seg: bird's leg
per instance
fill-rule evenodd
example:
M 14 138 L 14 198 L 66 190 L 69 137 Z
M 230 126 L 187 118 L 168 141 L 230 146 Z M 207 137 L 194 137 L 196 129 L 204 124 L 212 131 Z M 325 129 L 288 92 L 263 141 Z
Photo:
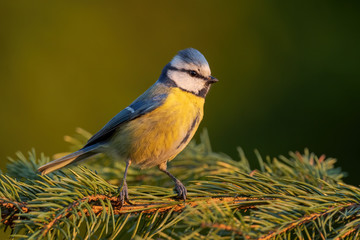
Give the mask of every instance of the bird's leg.
M 119 199 L 121 206 L 123 206 L 125 201 L 130 204 L 132 205 L 128 198 L 128 189 L 126 180 L 127 174 L 128 169 L 131 164 L 131 160 L 127 160 L 126 162 L 126 166 L 123 179 L 122 185 L 120 189 Z
M 168 171 L 167 170 L 167 162 L 165 162 L 161 164 L 160 163 L 159 168 L 160 170 L 165 173 L 174 181 L 175 185 L 175 189 L 178 194 L 178 198 L 182 198 L 185 202 L 187 195 L 187 191 L 185 187 L 180 180 L 179 180 L 175 177 Z

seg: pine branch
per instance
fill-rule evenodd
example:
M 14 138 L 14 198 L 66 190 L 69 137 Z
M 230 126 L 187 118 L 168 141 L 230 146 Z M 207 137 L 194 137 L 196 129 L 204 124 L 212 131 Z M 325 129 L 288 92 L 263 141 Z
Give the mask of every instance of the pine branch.
M 172 191 L 172 182 L 158 170 L 152 169 L 142 172 L 138 169 L 131 168 L 128 174 L 129 194 L 134 205 L 127 204 L 121 207 L 118 200 L 118 188 L 125 165 L 120 162 L 114 162 L 105 156 L 99 156 L 86 167 L 74 167 L 45 176 L 41 176 L 36 173 L 37 167 L 50 160 L 44 156 L 36 157 L 35 151 L 30 152 L 28 158 L 18 152 L 16 159 L 12 159 L 6 175 L 1 175 L 0 182 L 1 228 L 11 227 L 13 238 L 46 239 L 75 239 L 79 238 L 112 239 L 118 238 L 125 239 L 135 238 L 150 239 L 158 238 L 169 239 L 300 239 L 353 239 L 359 236 L 360 222 L 360 189 L 342 182 L 343 174 L 339 168 L 334 168 L 335 160 L 324 156 L 318 157 L 306 150 L 304 154 L 290 152 L 290 157 L 268 158 L 264 159 L 256 152 L 260 167 L 257 171 L 252 169 L 243 151 L 239 149 L 240 160 L 236 161 L 225 155 L 212 152 L 206 132 L 201 137 L 201 144 L 192 143 L 171 164 L 170 171 L 188 185 L 189 198 L 185 203 L 176 199 L 176 195 Z M 90 135 L 83 130 L 78 130 L 78 136 L 65 138 L 76 147 L 82 145 Z M 98 169 L 96 173 L 89 169 Z
M 348 203 L 350 204 L 341 205 L 340 210 L 339 207 L 331 207 L 325 211 L 320 213 L 314 213 L 307 216 L 305 216 L 295 221 L 290 223 L 286 226 L 283 228 L 273 232 L 271 232 L 264 236 L 259 238 L 259 240 L 268 240 L 273 238 L 274 237 L 287 232 L 290 230 L 302 225 L 309 223 L 317 219 L 331 214 L 332 213 L 336 212 L 336 214 L 345 214 L 349 209 L 354 208 L 359 208 L 360 206 L 359 204 L 352 204 Z M 342 237 L 344 237 L 348 235 L 352 232 L 356 230 L 357 229 L 352 229 L 352 230 L 347 233 L 347 234 Z

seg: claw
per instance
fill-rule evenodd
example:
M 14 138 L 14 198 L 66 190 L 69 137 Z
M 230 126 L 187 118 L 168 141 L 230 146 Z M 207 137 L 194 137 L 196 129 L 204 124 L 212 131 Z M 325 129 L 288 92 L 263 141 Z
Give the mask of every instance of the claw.
M 131 161 L 130 159 L 126 161 L 126 165 L 124 173 L 123 184 L 121 188 L 120 189 L 119 199 L 120 205 L 121 208 L 124 204 L 126 202 L 131 205 L 134 205 L 129 201 L 128 196 L 128 189 L 126 181 L 127 172 L 129 167 L 131 163 Z
M 175 185 L 175 190 L 178 194 L 178 198 L 183 199 L 185 202 L 187 195 L 187 190 L 183 184 L 178 180 L 176 180 Z
M 128 196 L 128 189 L 126 181 L 123 184 L 123 185 L 120 190 L 119 199 L 119 200 L 121 207 L 123 206 L 125 202 L 126 202 L 131 205 L 134 205 L 129 201 Z
M 178 194 L 178 196 L 177 197 L 184 200 L 185 202 L 187 195 L 187 191 L 185 187 L 181 182 L 180 180 L 179 180 L 175 177 L 168 171 L 167 170 L 167 162 L 163 162 L 158 166 L 160 171 L 164 172 L 165 173 L 173 180 L 175 184 L 175 188 L 174 189 Z

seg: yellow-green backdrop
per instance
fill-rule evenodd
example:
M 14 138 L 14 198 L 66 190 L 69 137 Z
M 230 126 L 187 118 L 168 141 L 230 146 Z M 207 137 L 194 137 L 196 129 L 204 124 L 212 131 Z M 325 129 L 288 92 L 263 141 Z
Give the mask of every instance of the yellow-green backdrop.
M 256 147 L 264 155 L 286 154 L 290 150 L 302 150 L 306 147 L 318 154 L 325 154 L 339 159 L 338 165 L 351 174 L 347 182 L 358 183 L 359 156 L 360 84 L 360 14 L 359 1 L 148 1 L 0 1 L 0 167 L 4 170 L 8 156 L 14 156 L 15 151 L 20 150 L 25 152 L 33 148 L 48 155 L 69 150 L 63 139 L 64 135 L 73 133 L 76 127 L 81 127 L 93 133 L 102 127 L 109 119 L 133 100 L 157 80 L 162 68 L 181 48 L 192 47 L 199 49 L 209 61 L 213 74 L 220 80 L 211 90 L 206 102 L 204 120 L 200 128 L 207 127 L 215 151 L 220 151 L 236 157 L 236 146 L 241 146 L 253 158 L 252 152 Z

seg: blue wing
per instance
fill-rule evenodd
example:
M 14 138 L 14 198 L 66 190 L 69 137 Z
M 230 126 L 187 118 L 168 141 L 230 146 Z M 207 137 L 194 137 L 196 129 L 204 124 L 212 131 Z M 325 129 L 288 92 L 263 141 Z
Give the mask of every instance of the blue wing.
M 155 94 L 159 92 L 147 91 L 137 99 L 128 107 L 119 112 L 116 116 L 111 119 L 103 128 L 90 138 L 84 148 L 100 142 L 104 142 L 113 136 L 118 128 L 124 123 L 125 123 L 143 115 L 152 111 L 163 104 L 168 94 Z

